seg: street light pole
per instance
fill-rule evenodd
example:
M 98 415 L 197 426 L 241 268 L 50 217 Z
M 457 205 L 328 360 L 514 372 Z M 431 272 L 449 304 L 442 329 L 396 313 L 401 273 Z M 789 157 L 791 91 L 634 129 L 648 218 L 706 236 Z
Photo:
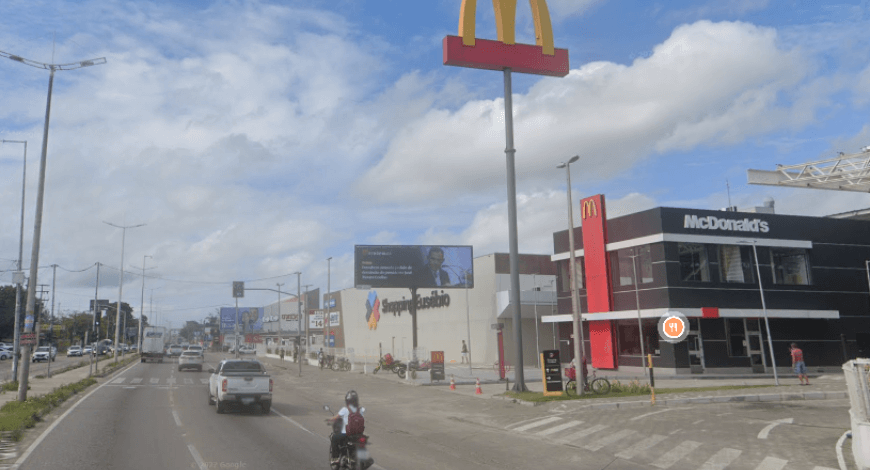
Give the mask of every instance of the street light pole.
M 310 342 L 309 331 L 309 318 L 308 311 L 309 307 L 306 303 L 306 309 L 302 315 L 305 318 L 299 317 L 299 323 L 297 329 L 301 334 L 303 327 L 303 319 L 304 321 L 305 347 L 306 354 L 308 350 L 308 343 Z M 303 357 L 303 345 L 300 340 L 298 356 L 301 363 Z M 310 288 L 314 285 L 303 285 L 304 290 L 307 298 Z
M 30 60 L 19 56 L 0 51 L 0 56 L 34 67 L 45 69 L 50 71 L 44 128 L 39 180 L 38 187 L 30 272 L 31 270 L 25 314 L 25 331 L 32 334 L 36 300 L 34 287 L 37 286 L 37 277 L 44 196 L 45 179 L 50 111 L 54 74 L 56 70 L 71 70 L 106 63 L 106 58 L 100 58 L 65 64 L 48 64 Z M 27 358 L 22 364 L 21 376 L 19 380 L 18 401 L 26 401 L 27 393 L 31 347 L 29 344 L 25 349 L 23 356 Z M 31 322 L 27 322 L 27 318 L 31 318 Z
M 278 314 L 279 312 L 278 319 L 278 345 L 280 349 L 283 349 L 283 340 L 281 323 L 282 319 L 281 314 L 281 287 L 287 283 L 276 283 L 277 288 L 278 292 Z
M 752 245 L 758 279 L 759 288 L 761 299 L 765 324 L 768 340 L 769 349 L 775 382 L 775 386 L 779 386 L 778 375 L 776 369 L 776 362 L 768 318 L 764 293 L 762 284 L 762 280 L 756 246 L 756 240 L 751 240 L 749 241 L 738 241 L 739 244 L 751 243 Z
M 301 304 L 301 272 L 297 272 L 297 311 L 300 318 L 302 311 Z M 302 362 L 300 356 L 299 365 L 299 375 L 301 378 L 302 372 Z
M 331 261 L 332 257 L 327 258 L 328 264 L 328 275 L 327 302 L 327 316 L 326 323 L 327 327 L 324 334 L 325 342 L 328 348 L 330 343 L 329 342 L 329 335 L 331 327 L 331 265 Z
M 137 351 L 141 354 L 142 343 L 143 327 L 144 298 L 145 280 L 145 264 L 147 258 L 154 258 L 148 255 L 143 255 L 142 280 L 142 287 L 140 308 L 139 315 L 138 337 L 137 346 Z
M 24 281 L 22 264 L 23 260 L 23 247 L 24 227 L 25 205 L 26 167 L 27 141 L 0 140 L 0 144 L 5 143 L 22 143 L 24 147 L 22 187 L 19 247 L 17 269 L 19 273 L 19 278 L 15 280 L 16 289 L 15 308 L 13 351 L 13 367 L 12 376 L 13 380 L 18 380 L 18 375 L 20 340 L 21 295 L 21 285 Z
M 537 309 L 538 295 L 539 290 L 536 281 L 536 277 L 537 273 L 533 273 L 533 290 L 535 294 L 534 303 L 535 326 L 536 338 L 536 363 L 539 369 L 541 366 L 540 361 L 540 357 L 539 334 Z
M 641 311 L 639 301 L 639 279 L 637 275 L 636 264 L 635 260 L 639 255 L 636 254 L 628 256 L 632 259 L 633 268 L 636 300 L 637 313 L 639 332 L 639 340 L 641 348 L 641 366 L 644 372 L 644 376 L 648 378 L 648 372 L 647 368 L 643 367 L 644 362 L 647 356 L 645 351 L 644 338 L 642 326 Z
M 567 175 L 567 192 L 568 204 L 569 226 L 568 232 L 569 238 L 569 261 L 570 265 L 568 270 L 571 283 L 572 318 L 573 326 L 575 368 L 578 382 L 577 393 L 581 396 L 584 394 L 585 374 L 582 366 L 585 344 L 582 325 L 582 321 L 579 309 L 578 289 L 576 276 L 573 213 L 571 190 L 570 165 L 578 160 L 580 156 L 573 156 L 568 162 L 564 162 L 557 166 L 557 168 L 565 168 Z
M 116 312 L 114 347 L 114 352 L 113 357 L 117 360 L 119 345 L 119 338 L 121 323 L 121 313 L 122 309 L 121 304 L 122 299 L 123 277 L 124 248 L 125 244 L 125 237 L 126 229 L 131 228 L 135 228 L 143 226 L 147 224 L 140 224 L 132 226 L 120 226 L 104 221 L 105 224 L 122 229 L 122 240 L 121 261 L 119 273 L 119 291 Z

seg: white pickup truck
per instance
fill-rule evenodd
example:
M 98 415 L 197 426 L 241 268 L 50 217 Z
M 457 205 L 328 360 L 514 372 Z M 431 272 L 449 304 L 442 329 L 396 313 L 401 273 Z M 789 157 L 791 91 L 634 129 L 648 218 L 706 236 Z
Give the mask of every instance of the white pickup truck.
M 208 369 L 211 374 L 209 381 L 209 404 L 216 404 L 216 410 L 218 414 L 224 413 L 228 405 L 235 404 L 246 406 L 254 405 L 259 406 L 264 414 L 269 413 L 271 407 L 273 382 L 267 373 L 263 364 L 255 360 L 245 360 L 227 359 L 220 362 L 216 369 Z

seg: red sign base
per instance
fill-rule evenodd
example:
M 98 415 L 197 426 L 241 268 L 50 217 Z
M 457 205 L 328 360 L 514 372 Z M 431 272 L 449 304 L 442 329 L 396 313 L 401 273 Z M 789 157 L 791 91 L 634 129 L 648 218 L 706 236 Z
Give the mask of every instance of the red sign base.
M 492 70 L 502 70 L 509 68 L 514 72 L 560 77 L 566 76 L 569 72 L 569 58 L 567 49 L 556 48 L 554 56 L 544 55 L 542 46 L 521 44 L 508 45 L 498 41 L 475 38 L 475 46 L 463 46 L 462 38 L 457 36 L 446 36 L 443 41 L 443 64 L 447 65 Z

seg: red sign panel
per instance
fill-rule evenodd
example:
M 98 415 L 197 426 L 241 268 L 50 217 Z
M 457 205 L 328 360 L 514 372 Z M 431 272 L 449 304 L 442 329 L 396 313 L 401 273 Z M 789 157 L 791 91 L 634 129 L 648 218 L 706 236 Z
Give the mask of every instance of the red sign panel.
M 710 307 L 706 308 L 702 308 L 702 317 L 705 318 L 719 318 L 719 308 L 717 307 L 708 308 Z
M 599 369 L 615 369 L 617 365 L 616 363 L 615 344 L 613 332 L 614 332 L 612 321 L 606 320 L 602 321 L 589 321 L 589 326 L 592 366 Z
M 583 237 L 584 265 L 586 272 L 586 284 L 588 308 L 588 313 L 608 312 L 612 310 L 612 292 L 609 265 L 606 249 L 607 234 L 605 221 L 606 219 L 604 199 L 604 195 L 596 195 L 582 200 L 581 201 L 582 233 Z

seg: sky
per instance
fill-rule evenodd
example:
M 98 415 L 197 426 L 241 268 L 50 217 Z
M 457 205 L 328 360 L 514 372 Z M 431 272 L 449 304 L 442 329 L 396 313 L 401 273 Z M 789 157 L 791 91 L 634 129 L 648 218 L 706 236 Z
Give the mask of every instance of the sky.
M 158 323 L 179 327 L 233 304 L 231 282 L 295 293 L 299 284 L 332 291 L 353 287 L 353 245 L 400 244 L 472 245 L 475 257 L 509 250 L 503 80 L 500 72 L 443 66 L 441 43 L 445 35 L 457 35 L 460 0 L 403 1 L 395 0 L 224 1 L 8 0 L 0 3 L 0 51 L 45 63 L 70 63 L 105 57 L 106 64 L 56 72 L 52 92 L 38 284 L 54 285 L 55 313 L 84 311 L 95 294 L 96 264 L 101 262 L 98 297 L 117 300 L 123 238 L 125 271 L 122 299 Z M 553 254 L 553 233 L 568 228 L 566 171 L 555 167 L 575 155 L 581 159 L 571 167 L 573 205 L 586 195 L 605 194 L 610 218 L 659 206 L 710 209 L 758 206 L 773 197 L 777 213 L 819 216 L 870 207 L 866 194 L 748 185 L 746 171 L 816 161 L 870 146 L 870 1 L 750 0 L 672 1 L 548 0 L 556 47 L 569 50 L 570 74 L 561 78 L 513 74 L 519 248 L 521 253 Z M 0 140 L 27 141 L 24 260 L 29 275 L 49 72 L 0 57 Z M 9 285 L 18 260 L 24 144 L 4 143 L 0 145 L 0 285 Z M 528 3 L 519 1 L 516 42 L 534 44 L 534 28 Z M 497 38 L 490 2 L 479 1 L 476 37 Z M 275 291 L 249 291 L 240 304 L 259 307 L 278 300 Z

